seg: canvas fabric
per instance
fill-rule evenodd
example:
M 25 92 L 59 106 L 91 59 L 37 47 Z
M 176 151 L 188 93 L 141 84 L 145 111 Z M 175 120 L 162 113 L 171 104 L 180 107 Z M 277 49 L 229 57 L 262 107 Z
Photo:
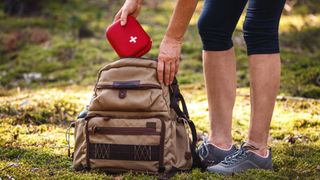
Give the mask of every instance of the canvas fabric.
M 95 85 L 93 97 L 84 116 L 79 117 L 75 123 L 75 141 L 73 157 L 73 166 L 75 170 L 90 169 L 100 169 L 112 172 L 124 172 L 128 171 L 154 173 L 169 173 L 173 171 L 186 171 L 191 169 L 196 162 L 195 149 L 197 139 L 194 125 L 189 118 L 186 105 L 180 92 L 176 79 L 171 86 L 166 86 L 158 82 L 157 77 L 157 61 L 153 59 L 135 58 L 125 58 L 116 61 L 105 66 L 99 71 L 97 81 Z

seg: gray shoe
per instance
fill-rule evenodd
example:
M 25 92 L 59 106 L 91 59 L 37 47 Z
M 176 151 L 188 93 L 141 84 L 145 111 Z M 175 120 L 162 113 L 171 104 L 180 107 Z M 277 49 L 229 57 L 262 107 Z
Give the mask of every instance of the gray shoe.
M 204 140 L 204 141 L 199 147 L 196 151 L 201 160 L 201 166 L 204 168 L 217 164 L 223 160 L 229 155 L 230 155 L 236 152 L 237 150 L 237 148 L 233 145 L 230 150 L 225 151 L 225 150 L 219 148 L 207 142 L 207 140 Z
M 228 156 L 222 161 L 218 164 L 213 166 L 208 167 L 207 169 L 209 172 L 218 173 L 226 175 L 231 175 L 238 172 L 244 171 L 250 169 L 265 169 L 269 170 L 273 169 L 272 160 L 272 155 L 270 147 L 268 157 L 265 158 L 258 155 L 250 151 L 255 149 L 257 149 L 252 146 L 244 144 L 243 142 L 240 149 L 235 153 L 229 156 Z

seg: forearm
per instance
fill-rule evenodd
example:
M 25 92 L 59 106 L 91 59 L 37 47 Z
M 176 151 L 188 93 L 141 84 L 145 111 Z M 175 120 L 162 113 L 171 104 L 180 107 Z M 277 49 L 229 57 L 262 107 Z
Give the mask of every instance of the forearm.
M 167 31 L 165 35 L 170 38 L 172 38 L 176 40 L 181 41 L 186 31 L 192 16 L 194 12 L 197 5 L 198 0 L 177 0 L 177 3 L 170 21 L 168 26 Z

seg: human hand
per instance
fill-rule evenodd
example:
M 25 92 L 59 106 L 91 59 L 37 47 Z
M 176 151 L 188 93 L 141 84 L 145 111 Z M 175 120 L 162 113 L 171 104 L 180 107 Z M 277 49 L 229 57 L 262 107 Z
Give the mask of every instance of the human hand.
M 182 44 L 181 40 L 179 40 L 165 36 L 162 41 L 160 45 L 158 59 L 157 72 L 158 76 L 158 80 L 166 85 L 170 85 L 173 81 L 175 75 L 178 71 L 180 59 L 181 49 L 181 44 Z
M 119 10 L 114 19 L 114 21 L 116 21 L 120 19 L 120 23 L 122 27 L 123 26 L 127 23 L 127 19 L 128 15 L 130 15 L 134 17 L 137 17 L 141 9 L 141 4 L 142 0 L 126 0 L 124 4 L 120 10 Z

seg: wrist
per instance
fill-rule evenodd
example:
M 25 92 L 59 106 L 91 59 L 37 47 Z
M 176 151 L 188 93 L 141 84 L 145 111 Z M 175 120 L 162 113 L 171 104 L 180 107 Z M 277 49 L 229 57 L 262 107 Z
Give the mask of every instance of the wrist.
M 173 43 L 178 44 L 182 44 L 182 38 L 173 37 L 167 34 L 166 33 L 162 41 L 163 42 Z
M 134 1 L 138 4 L 141 5 L 143 2 L 143 0 L 131 0 Z
M 143 0 L 126 0 L 126 2 L 137 3 L 135 4 L 141 5 L 143 2 Z

